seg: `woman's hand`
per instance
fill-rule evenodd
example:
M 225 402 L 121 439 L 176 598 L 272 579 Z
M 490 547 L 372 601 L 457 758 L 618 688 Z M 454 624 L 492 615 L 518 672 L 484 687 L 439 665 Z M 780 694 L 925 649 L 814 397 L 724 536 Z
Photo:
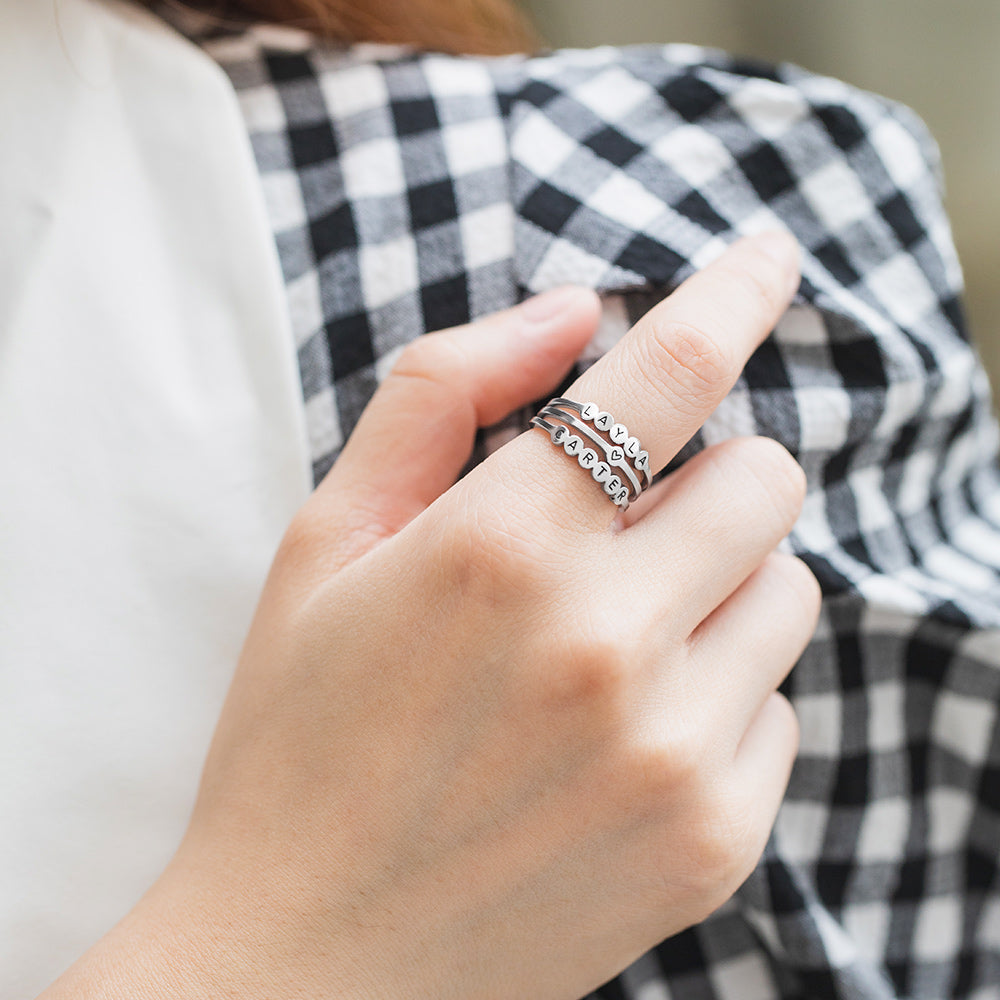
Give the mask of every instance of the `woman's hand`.
M 190 829 L 171 865 L 129 919 L 108 937 L 74 983 L 129 985 L 133 996 L 524 999 L 581 997 L 658 941 L 703 918 L 729 897 L 755 865 L 773 823 L 798 744 L 794 712 L 776 690 L 816 626 L 820 590 L 803 563 L 773 551 L 798 516 L 805 487 L 800 468 L 778 444 L 759 438 L 732 440 L 702 452 L 620 514 L 588 474 L 536 429 L 518 436 L 456 483 L 477 430 L 550 391 L 593 332 L 598 308 L 592 292 L 564 290 L 478 323 L 424 337 L 407 348 L 371 402 L 337 463 L 291 524 L 269 575 L 211 750 Z M 789 237 L 740 242 L 658 306 L 566 392 L 574 400 L 595 400 L 640 439 L 656 472 L 680 449 L 727 393 L 751 353 L 785 310 L 797 282 L 796 249 Z M 60 995 L 76 995 L 71 971 Z

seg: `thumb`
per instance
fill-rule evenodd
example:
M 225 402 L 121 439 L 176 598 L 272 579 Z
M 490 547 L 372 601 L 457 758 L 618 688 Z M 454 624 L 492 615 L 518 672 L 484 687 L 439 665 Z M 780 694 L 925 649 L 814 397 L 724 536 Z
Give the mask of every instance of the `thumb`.
M 597 294 L 583 287 L 564 286 L 472 323 L 424 335 L 408 344 L 368 404 L 335 464 L 301 511 L 309 522 L 314 546 L 321 535 L 323 553 L 315 553 L 325 573 L 334 572 L 398 531 L 453 485 L 471 453 L 477 428 L 491 425 L 555 387 L 595 332 L 600 310 Z

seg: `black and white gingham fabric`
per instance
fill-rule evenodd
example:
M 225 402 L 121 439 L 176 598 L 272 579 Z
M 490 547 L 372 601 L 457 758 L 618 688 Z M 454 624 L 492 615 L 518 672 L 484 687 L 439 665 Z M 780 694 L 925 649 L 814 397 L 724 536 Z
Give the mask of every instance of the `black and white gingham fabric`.
M 791 541 L 824 585 L 824 609 L 817 635 L 785 687 L 801 719 L 802 747 L 766 856 L 734 899 L 704 923 L 662 943 L 593 996 L 634 1000 L 1000 998 L 1000 474 L 986 378 L 967 339 L 960 306 L 961 274 L 942 207 L 937 152 L 920 121 L 904 107 L 789 66 L 769 69 L 689 46 L 642 46 L 495 58 L 457 57 L 379 46 L 329 47 L 302 33 L 261 27 L 198 39 L 229 75 L 241 100 L 280 254 L 298 349 L 316 480 L 323 476 L 403 344 L 428 331 L 468 321 L 565 281 L 589 285 L 603 293 L 604 322 L 576 371 L 600 355 L 647 309 L 739 235 L 783 223 L 806 250 L 797 303 L 748 365 L 737 387 L 682 455 L 735 434 L 765 434 L 781 441 L 807 470 L 810 493 Z M 473 462 L 528 426 L 531 406 L 481 435 Z

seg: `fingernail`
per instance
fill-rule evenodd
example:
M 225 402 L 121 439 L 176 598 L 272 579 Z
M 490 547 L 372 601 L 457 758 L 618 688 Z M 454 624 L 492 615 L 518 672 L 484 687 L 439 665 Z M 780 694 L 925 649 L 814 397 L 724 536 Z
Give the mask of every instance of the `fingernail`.
M 797 240 L 785 230 L 770 230 L 752 237 L 758 249 L 776 261 L 782 268 L 786 276 L 787 285 L 786 290 L 788 297 L 794 295 L 800 285 L 800 249 Z
M 560 286 L 560 287 L 538 294 L 525 300 L 520 306 L 522 314 L 531 324 L 546 324 L 570 306 L 579 293 L 578 289 L 573 286 Z

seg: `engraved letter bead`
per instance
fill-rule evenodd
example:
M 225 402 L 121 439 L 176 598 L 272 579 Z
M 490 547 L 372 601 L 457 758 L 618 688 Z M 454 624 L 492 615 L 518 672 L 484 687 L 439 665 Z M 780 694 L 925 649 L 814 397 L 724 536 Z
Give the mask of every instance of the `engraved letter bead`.
M 587 471 L 619 509 L 625 511 L 652 481 L 649 456 L 636 437 L 630 436 L 625 425 L 615 422 L 611 414 L 592 401 L 582 404 L 567 398 L 555 397 L 533 417 L 531 423 L 545 430 L 553 444 L 560 447 Z

